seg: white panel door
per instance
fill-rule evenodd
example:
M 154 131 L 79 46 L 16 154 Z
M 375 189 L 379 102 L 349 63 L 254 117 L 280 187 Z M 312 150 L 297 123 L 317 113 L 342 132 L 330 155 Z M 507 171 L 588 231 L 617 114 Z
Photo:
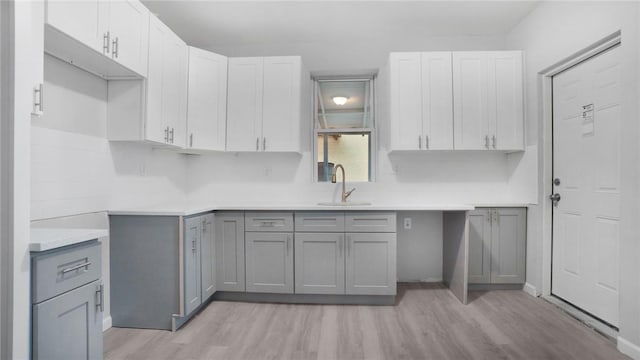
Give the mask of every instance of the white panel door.
M 186 137 L 187 89 L 188 57 L 188 50 L 187 46 L 180 38 L 167 28 L 164 38 L 163 55 L 162 115 L 163 122 L 170 126 L 169 144 L 184 148 Z
M 501 150 L 524 150 L 523 91 L 522 58 L 522 51 L 497 51 L 487 53 L 488 71 L 487 77 L 488 83 L 487 99 L 488 107 L 488 133 L 490 137 L 490 148 Z
M 136 0 L 109 0 L 109 24 L 111 47 L 110 56 L 115 60 L 126 67 L 135 71 L 143 76 L 147 75 L 148 42 L 149 24 L 149 10 L 140 2 Z
M 491 282 L 491 245 L 492 223 L 492 209 L 477 209 L 469 212 L 468 216 L 469 222 L 469 236 L 468 283 L 481 284 L 487 284 Z
M 282 151 L 299 151 L 301 111 L 301 58 L 296 56 L 288 57 L 265 57 L 263 61 L 263 99 L 262 122 L 262 137 L 261 150 L 277 152 Z
M 346 233 L 346 294 L 353 295 L 396 295 L 396 233 Z
M 187 122 L 188 126 L 186 143 L 186 147 L 196 149 L 224 151 L 226 134 L 227 66 L 227 57 L 195 48 L 190 46 L 189 51 L 188 99 Z
M 422 90 L 421 77 L 421 53 L 416 52 L 408 53 L 391 53 L 389 58 L 390 68 L 390 123 L 391 139 L 390 150 L 418 150 L 423 148 L 422 129 L 422 99 L 421 94 Z
M 228 62 L 227 121 L 227 136 L 226 151 L 258 151 L 262 149 L 261 139 L 262 135 L 263 81 L 263 58 L 230 58 Z
M 306 294 L 345 294 L 345 233 L 319 232 L 317 233 L 295 233 L 295 293 Z
M 621 75 L 620 71 L 619 48 L 614 48 L 553 77 L 553 177 L 559 180 L 559 185 L 554 185 L 554 191 L 562 197 L 553 208 L 553 254 L 552 293 L 615 326 L 619 323 L 618 311 L 619 281 L 620 172 Z
M 294 287 L 294 276 L 293 272 L 294 254 L 293 233 L 263 232 L 247 232 L 245 236 L 246 243 L 245 247 L 246 275 L 246 292 L 275 293 L 293 293 Z
M 470 150 L 489 149 L 488 117 L 487 90 L 487 52 L 453 52 L 452 58 L 453 68 L 454 138 L 454 149 Z
M 163 88 L 163 76 L 164 60 L 163 56 L 164 34 L 166 27 L 161 21 L 154 16 L 151 16 L 149 30 L 149 54 L 148 73 L 146 81 L 146 109 L 145 132 L 145 139 L 151 141 L 161 143 L 166 143 L 166 131 L 168 124 L 164 123 L 162 118 Z
M 451 52 L 427 52 L 422 54 L 422 72 L 422 122 L 423 126 L 422 139 L 422 148 L 429 150 L 449 150 L 453 149 L 453 106 L 452 83 L 452 63 Z
M 107 29 L 105 28 L 107 19 L 101 22 L 101 14 L 108 14 L 108 3 L 101 0 L 72 1 L 66 0 L 48 0 L 46 3 L 46 23 L 52 26 L 82 43 L 99 52 L 103 53 L 103 46 Z

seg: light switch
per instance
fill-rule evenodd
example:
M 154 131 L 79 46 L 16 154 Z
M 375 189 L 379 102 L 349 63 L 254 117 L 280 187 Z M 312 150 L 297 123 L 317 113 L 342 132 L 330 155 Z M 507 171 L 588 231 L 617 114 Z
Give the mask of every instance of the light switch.
M 404 218 L 404 229 L 411 229 L 412 225 L 412 219 L 407 217 L 408 218 Z

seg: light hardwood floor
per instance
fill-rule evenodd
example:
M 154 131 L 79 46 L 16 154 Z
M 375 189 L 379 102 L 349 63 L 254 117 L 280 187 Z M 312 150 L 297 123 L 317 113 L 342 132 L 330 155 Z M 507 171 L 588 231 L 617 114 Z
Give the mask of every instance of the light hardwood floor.
M 175 334 L 168 331 L 113 328 L 106 332 L 104 338 L 104 359 L 357 359 L 626 359 L 611 342 L 542 299 L 534 298 L 521 291 L 470 292 L 470 303 L 465 307 L 449 291 L 438 284 L 399 284 L 396 306 L 305 305 L 222 302 L 213 302 Z

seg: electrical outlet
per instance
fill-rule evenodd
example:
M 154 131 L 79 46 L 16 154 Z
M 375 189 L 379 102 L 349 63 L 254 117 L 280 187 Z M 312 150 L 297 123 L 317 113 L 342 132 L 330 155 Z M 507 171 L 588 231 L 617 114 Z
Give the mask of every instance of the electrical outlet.
M 407 217 L 408 218 L 404 218 L 404 229 L 411 229 L 412 225 L 412 219 Z

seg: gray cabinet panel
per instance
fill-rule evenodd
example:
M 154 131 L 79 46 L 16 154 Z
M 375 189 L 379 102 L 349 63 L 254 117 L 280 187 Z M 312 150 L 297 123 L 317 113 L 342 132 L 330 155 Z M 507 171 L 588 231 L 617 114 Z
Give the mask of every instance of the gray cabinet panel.
M 396 233 L 346 233 L 346 293 L 354 295 L 396 295 Z
M 251 292 L 286 293 L 293 293 L 293 233 L 255 232 L 248 232 L 245 234 L 246 240 L 246 291 Z
M 216 291 L 215 280 L 215 247 L 214 224 L 214 214 L 208 214 L 200 217 L 200 222 L 202 223 L 201 232 L 201 252 L 200 257 L 201 267 L 201 296 L 203 302 L 210 298 Z
M 525 279 L 526 239 L 526 209 L 510 209 L 504 208 L 496 210 L 492 232 L 492 240 L 491 247 L 492 251 L 491 272 L 491 283 L 524 283 Z
M 303 212 L 295 212 L 295 232 L 345 232 L 345 219 L 344 212 L 314 211 Z
M 469 272 L 468 283 L 489 283 L 491 279 L 491 240 L 492 218 L 492 210 L 484 209 L 477 209 L 479 210 L 470 211 L 468 216 L 469 220 L 469 261 L 468 270 Z
M 216 284 L 217 290 L 226 291 L 245 291 L 245 245 L 244 213 L 240 212 L 222 212 L 216 213 L 215 222 L 215 226 Z
M 265 211 L 263 212 L 245 212 L 245 231 L 280 232 L 293 232 L 293 212 L 279 212 Z
M 41 302 L 60 294 L 100 278 L 101 270 L 101 244 L 95 240 L 87 243 L 45 253 L 39 255 L 34 257 L 32 263 L 32 281 L 33 291 L 32 298 L 34 302 Z
M 345 254 L 344 233 L 332 233 L 325 232 L 321 233 L 295 233 L 295 292 L 301 294 L 345 294 Z
M 96 281 L 40 303 L 33 305 L 32 313 L 33 319 L 33 359 L 58 359 L 62 360 L 73 359 L 102 359 L 102 307 L 96 303 L 96 299 L 100 299 L 100 281 Z
M 376 232 L 385 232 L 396 233 L 396 212 L 366 211 L 362 212 L 350 211 L 345 213 L 345 232 L 367 232 L 371 233 Z
M 201 217 L 192 217 L 184 220 L 184 230 L 185 234 L 183 238 L 184 264 L 184 286 L 185 314 L 189 314 L 199 306 L 202 302 L 201 295 L 200 272 L 200 247 Z

